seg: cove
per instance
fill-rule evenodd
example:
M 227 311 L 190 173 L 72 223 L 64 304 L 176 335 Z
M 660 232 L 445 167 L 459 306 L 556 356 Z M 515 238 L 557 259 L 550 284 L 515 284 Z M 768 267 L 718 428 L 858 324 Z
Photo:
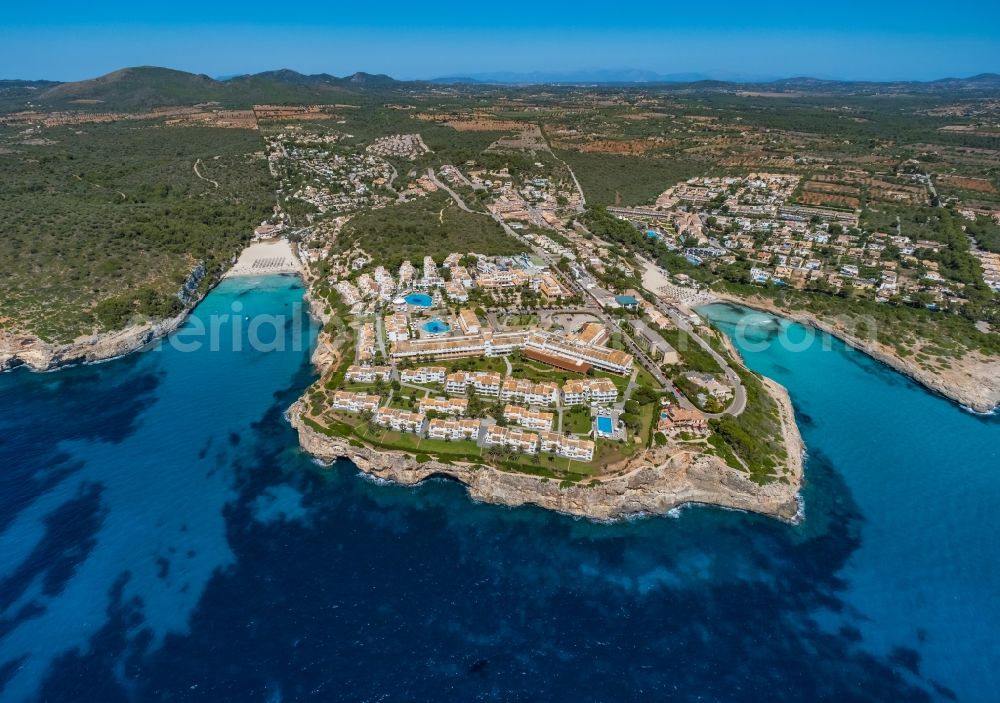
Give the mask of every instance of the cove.
M 368 480 L 346 461 L 324 469 L 300 452 L 283 413 L 314 377 L 308 359 L 316 330 L 295 305 L 304 293 L 295 278 L 225 280 L 193 313 L 205 322 L 241 304 L 241 315 L 302 315 L 301 325 L 285 324 L 283 349 L 263 352 L 245 345 L 181 352 L 169 345 L 111 362 L 45 374 L 7 373 L 0 380 L 0 700 L 100 701 L 442 700 L 681 700 L 774 701 L 995 700 L 1000 696 L 992 634 L 998 631 L 996 553 L 991 544 L 998 487 L 997 420 L 971 416 L 838 343 L 785 354 L 778 344 L 744 354 L 749 365 L 789 387 L 808 448 L 805 521 L 796 527 L 754 515 L 704 508 L 612 525 L 589 523 L 531 508 L 510 509 L 472 502 L 460 485 L 440 480 L 409 489 Z M 728 333 L 745 311 L 716 306 L 704 312 Z M 802 329 L 773 320 L 761 323 L 757 342 Z M 219 337 L 231 342 L 232 318 Z

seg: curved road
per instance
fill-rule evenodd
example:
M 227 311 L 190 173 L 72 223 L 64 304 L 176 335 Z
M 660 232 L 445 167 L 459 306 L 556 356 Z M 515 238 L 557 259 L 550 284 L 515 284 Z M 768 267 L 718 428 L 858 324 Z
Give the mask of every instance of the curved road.
M 670 317 L 677 327 L 687 332 L 703 350 L 710 354 L 723 370 L 726 378 L 734 389 L 734 397 L 729 407 L 721 413 L 705 414 L 709 417 L 718 418 L 725 414 L 736 416 L 742 413 L 746 406 L 746 391 L 736 371 L 729 365 L 728 361 L 694 330 L 692 325 L 675 309 L 655 299 L 654 304 L 658 311 Z
M 739 377 L 726 360 L 707 343 L 677 311 L 656 300 L 654 304 L 660 312 L 670 317 L 679 328 L 683 329 L 707 352 L 712 356 L 723 370 L 726 377 L 734 389 L 734 398 L 729 407 L 721 413 L 705 413 L 708 418 L 718 418 L 724 415 L 739 415 L 746 408 L 746 392 Z M 659 367 L 596 302 L 578 310 L 597 316 L 609 329 L 618 330 L 627 349 L 661 385 L 675 396 L 682 407 L 692 408 L 693 404 L 672 384 Z M 494 214 L 493 218 L 498 222 L 507 234 L 518 240 L 546 262 L 567 288 L 581 294 L 584 300 L 592 299 L 587 290 L 557 267 L 550 253 L 534 245 L 507 225 L 503 219 Z M 427 175 L 436 185 L 449 194 L 459 207 L 467 212 L 486 215 L 486 213 L 471 210 L 457 193 L 437 178 L 433 168 L 428 168 Z

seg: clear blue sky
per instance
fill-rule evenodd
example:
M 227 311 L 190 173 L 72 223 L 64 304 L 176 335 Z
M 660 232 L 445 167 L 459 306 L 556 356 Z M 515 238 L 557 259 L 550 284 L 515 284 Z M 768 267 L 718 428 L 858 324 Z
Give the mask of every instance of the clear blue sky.
M 847 0 L 836 3 L 765 1 L 673 2 L 666 0 L 625 3 L 553 0 L 527 3 L 460 1 L 322 3 L 242 2 L 175 0 L 77 2 L 10 2 L 0 12 L 0 78 L 83 79 L 126 66 L 159 65 L 217 76 L 282 68 L 343 75 L 359 71 L 386 73 L 399 78 L 423 78 L 497 71 L 560 71 L 635 68 L 667 73 L 705 73 L 715 75 L 782 76 L 804 75 L 861 79 L 927 79 L 1000 71 L 1000 0 L 935 3 L 916 1 Z

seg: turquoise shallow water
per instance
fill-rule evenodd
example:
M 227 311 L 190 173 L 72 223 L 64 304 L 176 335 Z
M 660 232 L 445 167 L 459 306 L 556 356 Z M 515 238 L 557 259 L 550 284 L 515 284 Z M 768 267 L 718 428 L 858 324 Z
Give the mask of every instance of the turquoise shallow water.
M 751 369 L 782 382 L 793 397 L 803 437 L 812 454 L 836 466 L 864 518 L 859 530 L 860 546 L 844 567 L 845 602 L 867 616 L 860 626 L 865 643 L 877 651 L 889 651 L 900 641 L 916 641 L 925 671 L 953 681 L 956 688 L 975 694 L 979 683 L 985 700 L 1000 698 L 1000 598 L 1000 549 L 995 536 L 1000 490 L 1000 422 L 997 417 L 974 416 L 829 336 L 777 318 L 726 305 L 715 305 L 700 309 L 736 341 Z M 807 515 L 822 518 L 827 496 L 807 490 Z
M 200 305 L 191 324 L 239 311 L 219 326 L 220 349 L 183 352 L 172 346 L 106 363 L 47 374 L 9 373 L 0 380 L 0 701 L 513 700 L 998 700 L 1000 689 L 995 642 L 999 624 L 994 511 L 1000 489 L 997 419 L 973 417 L 837 343 L 790 354 L 778 345 L 745 354 L 749 365 L 789 386 L 809 449 L 805 522 L 797 527 L 746 514 L 701 508 L 615 525 L 592 524 L 532 508 L 510 509 L 473 503 L 459 485 L 438 480 L 410 489 L 369 481 L 346 461 L 324 470 L 300 453 L 282 413 L 313 378 L 307 355 L 315 333 L 298 304 L 302 291 L 293 278 L 227 280 Z M 755 328 L 749 344 L 803 332 L 770 319 Z M 250 321 L 280 315 L 263 328 L 269 352 L 247 345 Z M 721 306 L 708 311 L 727 330 L 741 313 Z

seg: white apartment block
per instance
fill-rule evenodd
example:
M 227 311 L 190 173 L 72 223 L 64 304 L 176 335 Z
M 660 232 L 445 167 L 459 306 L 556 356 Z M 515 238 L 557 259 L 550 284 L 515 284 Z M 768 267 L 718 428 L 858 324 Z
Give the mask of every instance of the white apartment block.
M 467 288 L 471 288 L 474 284 L 473 279 L 468 270 L 462 266 L 455 266 L 451 268 L 451 280 L 460 284 Z
M 618 389 L 610 379 L 604 378 L 572 380 L 564 384 L 562 388 L 563 404 L 568 406 L 585 404 L 598 405 L 607 405 L 615 403 L 618 397 Z
M 494 425 L 488 428 L 484 441 L 487 446 L 507 446 L 524 453 L 536 453 L 538 449 L 538 433 L 516 428 L 505 428 Z
M 478 335 L 482 330 L 481 324 L 477 316 L 473 310 L 466 308 L 462 308 L 459 313 L 459 323 L 464 335 Z
M 438 278 L 438 271 L 437 266 L 432 257 L 426 255 L 423 260 L 423 279 L 426 281 L 434 280 Z
M 372 383 L 379 379 L 387 381 L 391 373 L 391 367 L 387 366 L 367 366 L 351 365 L 348 369 L 345 376 L 346 380 L 357 383 Z
M 539 433 L 540 452 L 554 452 L 556 455 L 574 460 L 585 461 L 592 461 L 596 444 L 593 441 L 571 437 L 561 433 L 544 431 Z
M 457 440 L 477 438 L 482 423 L 479 419 L 468 418 L 456 420 L 434 419 L 428 423 L 428 437 L 432 439 L 446 439 Z
M 406 314 L 402 312 L 397 312 L 384 318 L 384 326 L 387 338 L 391 342 L 396 342 L 409 339 L 409 328 Z
M 337 410 L 341 410 L 351 412 L 360 412 L 364 411 L 375 412 L 378 408 L 381 401 L 381 397 L 376 395 L 346 391 L 337 391 L 334 395 L 332 403 L 332 407 Z
M 513 401 L 523 402 L 528 405 L 548 405 L 556 403 L 559 397 L 559 387 L 555 383 L 547 382 L 536 383 L 523 379 L 517 379 L 509 377 L 504 380 L 499 397 L 508 402 Z
M 447 283 L 445 287 L 445 292 L 449 300 L 460 302 L 467 302 L 469 299 L 469 295 L 465 287 L 458 281 L 452 280 Z
M 499 396 L 502 378 L 498 373 L 480 371 L 482 372 L 457 372 L 447 375 L 445 382 L 446 392 L 453 394 L 464 394 L 470 386 L 477 394 L 495 397 Z
M 425 397 L 420 399 L 418 406 L 420 412 L 425 414 L 431 411 L 443 414 L 461 416 L 466 414 L 468 404 L 468 400 L 464 399 L 450 399 Z
M 399 277 L 399 285 L 401 288 L 411 284 L 416 274 L 416 270 L 412 263 L 407 260 L 401 264 L 398 275 Z
M 363 299 L 369 299 L 378 296 L 379 292 L 379 287 L 368 273 L 364 273 L 359 276 L 357 280 L 357 286 Z
M 444 383 L 447 371 L 445 367 L 431 366 L 424 366 L 415 368 L 402 370 L 400 373 L 402 382 L 421 384 L 438 383 Z
M 554 414 L 549 412 L 532 411 L 525 407 L 511 404 L 507 404 L 504 410 L 504 416 L 507 420 L 532 430 L 551 430 L 554 418 Z
M 542 332 L 537 332 L 530 335 L 526 341 L 525 348 L 530 351 L 567 360 L 572 363 L 588 364 L 601 369 L 625 375 L 631 371 L 633 364 L 633 356 L 623 351 L 576 343 L 553 334 Z
M 347 306 L 351 307 L 361 301 L 361 293 L 354 285 L 347 281 L 340 281 L 334 286 Z
M 376 422 L 381 425 L 386 426 L 395 431 L 418 433 L 422 428 L 425 418 L 423 414 L 410 412 L 402 409 L 385 408 L 381 408 L 375 417 Z

